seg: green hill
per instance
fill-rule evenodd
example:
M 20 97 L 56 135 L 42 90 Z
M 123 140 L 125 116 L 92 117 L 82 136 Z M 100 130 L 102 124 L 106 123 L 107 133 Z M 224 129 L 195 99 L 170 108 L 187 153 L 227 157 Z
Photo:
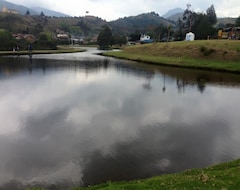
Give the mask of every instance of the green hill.
M 171 25 L 174 27 L 173 28 L 177 26 L 172 22 L 159 16 L 157 13 L 153 12 L 150 13 L 140 14 L 141 15 L 127 17 L 121 18 L 115 21 L 109 22 L 109 25 L 115 30 L 120 32 L 121 33 L 125 34 L 134 33 L 137 31 L 140 33 L 146 33 L 150 31 L 152 31 L 158 26 L 162 24 L 162 25 L 167 26 Z
M 135 16 L 127 17 L 119 19 L 115 21 L 107 22 L 98 17 L 93 16 L 77 17 L 42 17 L 38 15 L 31 15 L 27 16 L 18 14 L 0 13 L 0 28 L 5 29 L 13 33 L 28 33 L 35 34 L 39 32 L 55 33 L 56 29 L 60 29 L 73 35 L 89 37 L 96 36 L 98 35 L 103 25 L 109 25 L 114 33 L 126 35 L 137 32 L 142 33 L 152 32 L 157 26 L 162 25 L 167 26 L 171 25 L 176 28 L 175 24 L 161 17 L 157 13 L 152 12 Z
M 102 25 L 106 24 L 106 22 L 101 19 L 97 17 L 93 17 L 89 16 L 85 17 L 42 17 L 37 15 L 33 16 L 25 16 L 17 14 L 1 13 L 0 14 L 0 29 L 5 29 L 11 32 L 12 33 L 21 33 L 25 34 L 29 33 L 34 34 L 38 34 L 42 32 L 50 33 L 55 34 L 56 30 L 56 29 L 60 29 L 66 32 L 73 33 L 78 33 L 78 35 L 85 35 L 85 36 L 98 34 L 100 29 Z

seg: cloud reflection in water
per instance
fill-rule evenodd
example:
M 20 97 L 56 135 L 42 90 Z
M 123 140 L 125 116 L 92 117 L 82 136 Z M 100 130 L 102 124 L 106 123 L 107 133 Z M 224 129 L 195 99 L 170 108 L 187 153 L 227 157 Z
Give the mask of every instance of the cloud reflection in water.
M 166 90 L 163 94 L 163 76 L 160 72 L 116 64 L 106 67 L 96 67 L 84 65 L 81 69 L 63 66 L 59 68 L 50 67 L 46 64 L 44 73 L 40 72 L 41 69 L 33 67 L 31 75 L 23 71 L 1 80 L 0 120 L 2 124 L 0 128 L 0 153 L 1 157 L 0 166 L 0 180 L 2 185 L 14 179 L 24 185 L 39 184 L 43 186 L 55 185 L 65 187 L 100 183 L 106 181 L 135 179 L 179 171 L 194 167 L 202 167 L 216 163 L 233 159 L 239 157 L 240 153 L 236 145 L 240 145 L 239 136 L 240 130 L 238 126 L 239 120 L 238 115 L 240 107 L 237 105 L 240 92 L 239 88 L 232 88 L 206 85 L 204 93 L 200 93 L 195 85 L 186 86 L 185 93 L 180 94 L 176 86 L 176 79 L 169 75 L 164 76 Z M 146 83 L 152 88 L 143 88 Z

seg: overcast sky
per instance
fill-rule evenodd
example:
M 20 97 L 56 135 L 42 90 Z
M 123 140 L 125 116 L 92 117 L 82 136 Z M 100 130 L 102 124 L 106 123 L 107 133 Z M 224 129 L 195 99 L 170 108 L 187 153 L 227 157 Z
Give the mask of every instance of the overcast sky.
M 61 12 L 67 14 L 71 16 L 85 16 L 87 10 L 89 13 L 89 15 L 97 16 L 108 21 L 114 20 L 122 17 L 129 16 L 134 16 L 143 13 L 151 12 L 152 11 L 157 12 L 160 16 L 166 13 L 168 10 L 176 8 L 181 8 L 185 9 L 187 4 L 190 3 L 194 11 L 201 12 L 205 11 L 209 7 L 213 4 L 215 8 L 218 17 L 236 17 L 240 16 L 240 5 L 239 0 L 211 0 L 213 1 L 205 0 L 191 0 L 193 1 L 185 0 L 122 0 L 7 0 L 10 2 L 17 4 L 23 5 L 29 7 L 39 6 L 45 8 Z

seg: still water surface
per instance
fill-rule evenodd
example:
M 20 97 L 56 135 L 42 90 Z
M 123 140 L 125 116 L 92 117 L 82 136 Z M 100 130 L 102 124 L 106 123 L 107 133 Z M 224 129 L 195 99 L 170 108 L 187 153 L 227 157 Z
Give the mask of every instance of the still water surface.
M 93 55 L 91 51 L 86 53 L 80 53 L 56 55 L 35 55 L 31 61 L 26 57 L 0 58 L 0 187 L 7 189 L 21 189 L 31 186 L 41 186 L 51 189 L 66 189 L 70 187 L 91 185 L 108 181 L 129 180 L 182 171 L 191 168 L 203 167 L 240 158 L 240 76 L 236 75 L 193 70 L 151 66 Z

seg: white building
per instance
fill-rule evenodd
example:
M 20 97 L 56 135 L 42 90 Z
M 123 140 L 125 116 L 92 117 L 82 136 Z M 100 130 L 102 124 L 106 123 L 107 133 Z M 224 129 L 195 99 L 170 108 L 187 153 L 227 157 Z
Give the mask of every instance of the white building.
M 195 34 L 191 32 L 190 32 L 186 34 L 186 36 L 185 40 L 188 41 L 194 41 L 195 39 Z

